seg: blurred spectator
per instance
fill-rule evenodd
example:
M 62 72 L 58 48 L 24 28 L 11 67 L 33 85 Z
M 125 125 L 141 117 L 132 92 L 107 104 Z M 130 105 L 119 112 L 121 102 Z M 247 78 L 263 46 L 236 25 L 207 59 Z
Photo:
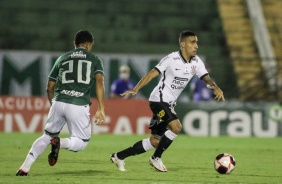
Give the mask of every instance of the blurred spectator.
M 130 77 L 130 68 L 126 65 L 122 65 L 119 69 L 119 78 L 115 80 L 114 81 L 111 86 L 111 92 L 110 97 L 113 98 L 124 98 L 119 95 L 121 94 L 128 90 L 132 90 L 136 84 L 135 81 L 131 80 Z M 130 97 L 126 97 L 126 98 L 130 98 L 133 96 L 128 96 Z
M 213 90 L 207 88 L 206 83 L 199 78 L 195 76 L 191 81 L 190 90 L 192 97 L 193 102 L 208 101 L 212 100 L 213 98 Z M 208 67 L 206 67 L 207 70 L 210 74 L 210 68 Z

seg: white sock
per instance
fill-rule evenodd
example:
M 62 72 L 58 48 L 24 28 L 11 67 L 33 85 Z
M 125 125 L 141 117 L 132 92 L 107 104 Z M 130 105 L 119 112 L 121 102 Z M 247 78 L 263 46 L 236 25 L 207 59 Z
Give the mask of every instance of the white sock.
M 50 143 L 51 138 L 52 139 L 49 135 L 45 134 L 44 134 L 36 140 L 33 144 L 30 150 L 29 151 L 27 156 L 24 162 L 20 168 L 21 169 L 25 172 L 29 172 L 30 168 L 32 165 L 37 159 L 44 151 Z
M 146 138 L 148 139 L 143 139 L 142 142 L 143 147 L 145 151 L 146 151 L 154 149 L 156 149 L 151 145 L 150 138 Z
M 64 148 L 65 149 L 69 148 L 70 142 L 70 138 L 60 138 L 60 148 Z
M 173 140 L 177 137 L 177 134 L 173 133 L 171 130 L 167 130 L 165 133 L 165 135 L 168 139 Z
M 88 142 L 84 142 L 83 140 L 76 137 L 72 137 L 68 138 L 62 138 L 60 139 L 61 147 L 62 148 L 64 148 L 71 151 L 76 151 L 74 152 L 82 150 L 88 145 Z

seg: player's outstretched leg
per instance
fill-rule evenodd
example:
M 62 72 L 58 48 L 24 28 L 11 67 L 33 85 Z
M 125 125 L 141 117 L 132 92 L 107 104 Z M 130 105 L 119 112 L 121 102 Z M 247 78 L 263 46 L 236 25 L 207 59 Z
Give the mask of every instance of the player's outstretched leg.
M 28 176 L 28 173 L 24 171 L 21 169 L 17 171 L 16 176 Z
M 58 160 L 60 148 L 75 152 L 80 151 L 86 148 L 87 145 L 89 140 L 84 140 L 76 137 L 62 138 L 57 137 L 53 137 L 51 140 L 51 150 L 49 155 L 48 156 L 48 161 L 50 166 L 54 166 Z
M 115 153 L 114 153 L 110 156 L 110 160 L 115 164 L 120 171 L 125 171 L 124 164 L 125 166 L 124 159 L 130 156 L 133 156 L 141 154 L 149 150 L 154 149 L 154 148 L 151 143 L 149 138 L 146 139 L 141 140 L 137 142 L 133 145 L 133 146 L 119 152 Z
M 111 159 L 112 163 L 114 163 L 120 171 L 126 171 L 126 169 L 124 167 L 125 163 L 124 160 L 122 160 L 117 157 L 117 153 L 112 154 L 110 157 L 110 161 Z
M 36 140 L 33 144 L 31 148 L 28 153 L 24 162 L 17 172 L 16 175 L 17 176 L 27 176 L 30 169 L 32 165 L 36 160 L 44 151 L 50 143 L 51 138 L 49 135 L 45 134 L 44 134 Z
M 54 166 L 56 163 L 59 155 L 60 147 L 60 138 L 58 137 L 53 137 L 51 140 L 51 150 L 49 155 L 48 156 L 48 161 L 50 166 Z
M 82 150 L 86 148 L 88 144 L 89 140 L 85 140 L 75 137 L 71 137 L 67 138 L 60 138 L 61 149 L 66 149 L 70 151 L 77 152 Z

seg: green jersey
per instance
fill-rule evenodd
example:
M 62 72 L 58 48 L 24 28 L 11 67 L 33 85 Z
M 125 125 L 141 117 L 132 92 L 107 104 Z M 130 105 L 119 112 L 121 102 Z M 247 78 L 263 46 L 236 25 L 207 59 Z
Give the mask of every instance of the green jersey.
M 54 96 L 54 100 L 77 105 L 83 105 L 90 104 L 90 90 L 93 85 L 95 79 L 95 75 L 99 73 L 104 74 L 102 60 L 90 52 L 83 48 L 77 48 L 60 56 L 56 61 L 49 75 L 49 80 L 56 82 L 55 92 Z

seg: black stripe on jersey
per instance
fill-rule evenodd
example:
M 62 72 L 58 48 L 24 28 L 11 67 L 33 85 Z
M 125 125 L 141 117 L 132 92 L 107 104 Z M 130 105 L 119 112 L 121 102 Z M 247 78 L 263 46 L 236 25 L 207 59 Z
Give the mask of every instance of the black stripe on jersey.
M 202 80 L 205 76 L 210 75 L 207 73 L 203 75 L 199 78 Z
M 159 73 L 160 75 L 161 73 L 161 71 L 156 67 L 153 68 L 156 69 Z
M 167 71 L 164 71 L 163 76 L 163 81 L 162 79 L 163 84 L 159 87 L 160 97 L 160 101 L 163 102 L 163 100 L 162 96 L 163 96 L 162 92 L 163 88 L 164 90 L 165 84 L 164 82 L 166 77 L 165 72 Z
M 180 57 L 185 64 L 186 62 L 186 61 L 184 57 L 182 55 L 181 51 L 177 52 L 179 53 Z
M 191 61 L 195 56 L 190 57 L 190 58 L 187 62 L 186 60 L 183 56 L 180 50 L 179 53 L 180 57 L 184 63 L 191 63 Z

